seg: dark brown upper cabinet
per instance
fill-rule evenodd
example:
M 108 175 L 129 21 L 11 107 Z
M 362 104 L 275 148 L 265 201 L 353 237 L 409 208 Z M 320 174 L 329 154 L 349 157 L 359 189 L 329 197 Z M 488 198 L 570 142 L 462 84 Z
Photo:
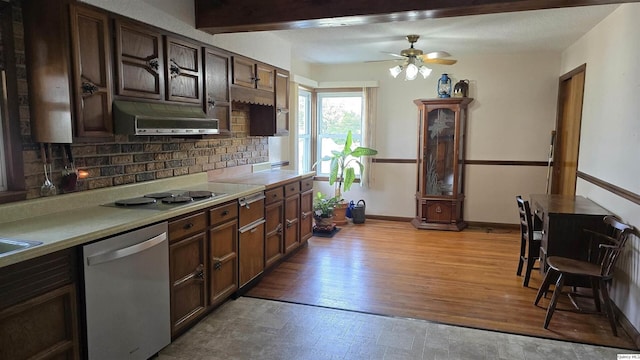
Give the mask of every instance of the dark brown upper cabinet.
M 71 4 L 70 8 L 72 61 L 75 126 L 75 138 L 107 138 L 113 136 L 113 125 L 111 113 L 112 101 L 112 77 L 111 50 L 109 32 L 109 14 Z
M 275 122 L 276 128 L 275 135 L 287 135 L 289 132 L 289 72 L 280 69 L 276 69 L 275 98 L 276 111 L 275 118 Z
M 165 78 L 163 72 L 165 68 L 165 63 L 163 57 L 163 44 L 161 34 L 146 27 L 123 20 L 118 19 L 115 24 L 117 81 L 117 95 L 130 97 L 159 100 L 163 99 L 165 84 Z
M 239 86 L 252 89 L 256 89 L 268 91 L 274 91 L 275 77 L 275 68 L 271 66 L 257 62 L 255 60 L 239 56 L 233 56 L 233 84 Z
M 166 100 L 171 101 L 202 104 L 202 80 L 201 47 L 193 43 L 166 36 L 166 50 L 167 54 L 165 72 L 165 77 L 167 84 Z
M 204 106 L 206 114 L 211 117 L 219 120 L 219 130 L 221 135 L 231 135 L 231 126 L 230 122 L 231 116 L 230 84 L 231 74 L 231 59 L 228 53 L 210 48 L 204 48 L 204 94 L 205 99 Z

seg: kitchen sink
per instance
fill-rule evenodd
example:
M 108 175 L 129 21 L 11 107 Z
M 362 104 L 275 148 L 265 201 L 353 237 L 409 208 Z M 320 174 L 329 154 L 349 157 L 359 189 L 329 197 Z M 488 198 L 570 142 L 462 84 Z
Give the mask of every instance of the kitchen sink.
M 29 248 L 40 245 L 43 243 L 38 241 L 19 240 L 15 240 L 0 238 L 0 257 L 13 253 Z

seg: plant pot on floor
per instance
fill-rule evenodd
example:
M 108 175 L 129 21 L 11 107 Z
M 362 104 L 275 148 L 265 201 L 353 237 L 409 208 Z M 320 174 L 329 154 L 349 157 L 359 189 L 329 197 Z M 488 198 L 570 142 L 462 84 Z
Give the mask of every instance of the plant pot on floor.
M 346 203 L 339 203 L 335 205 L 333 213 L 333 220 L 336 225 L 344 225 L 348 223 L 348 221 L 346 217 L 346 212 L 349 205 L 349 204 L 345 202 Z
M 329 217 L 326 217 L 314 216 L 314 231 L 325 232 L 331 232 L 333 231 L 335 227 L 334 218 L 333 216 Z

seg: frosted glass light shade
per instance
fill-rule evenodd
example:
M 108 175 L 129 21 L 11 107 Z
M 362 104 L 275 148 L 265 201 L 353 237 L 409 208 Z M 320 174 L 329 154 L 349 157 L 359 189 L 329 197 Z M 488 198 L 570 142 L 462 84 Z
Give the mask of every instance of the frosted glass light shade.
M 423 65 L 421 67 L 420 65 L 419 71 L 420 73 L 423 77 L 425 79 L 429 76 L 432 71 L 433 70 Z
M 418 71 L 419 71 L 417 66 L 416 65 L 411 63 L 412 64 L 407 65 L 405 73 L 405 79 L 408 80 L 413 80 L 417 77 Z
M 389 69 L 391 75 L 395 78 L 402 72 L 402 67 L 399 65 L 396 66 Z

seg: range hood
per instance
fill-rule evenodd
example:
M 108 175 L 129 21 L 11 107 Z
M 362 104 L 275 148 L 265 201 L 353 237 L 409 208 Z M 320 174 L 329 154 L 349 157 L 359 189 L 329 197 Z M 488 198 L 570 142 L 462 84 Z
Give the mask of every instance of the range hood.
M 115 100 L 113 104 L 114 130 L 117 134 L 150 135 L 196 135 L 219 134 L 218 119 L 208 118 L 201 107 L 195 106 L 175 104 L 160 103 L 150 103 Z

